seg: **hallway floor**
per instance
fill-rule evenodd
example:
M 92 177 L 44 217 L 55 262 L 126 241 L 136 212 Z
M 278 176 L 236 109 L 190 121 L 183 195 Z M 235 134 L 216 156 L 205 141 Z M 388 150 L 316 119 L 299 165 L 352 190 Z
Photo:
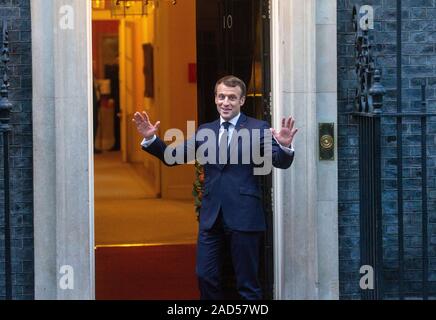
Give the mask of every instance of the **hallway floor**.
M 122 163 L 120 152 L 109 152 L 95 155 L 95 243 L 96 299 L 101 300 L 190 300 L 199 298 L 195 267 L 197 223 L 193 204 L 193 200 L 182 201 L 158 199 L 153 197 L 152 189 L 137 175 L 132 165 Z
M 176 200 L 167 200 L 154 198 L 151 188 L 137 174 L 131 165 L 120 162 L 121 154 L 117 152 L 107 152 L 95 155 L 95 242 L 97 246 L 103 245 L 136 244 L 175 244 L 182 243 L 187 244 L 196 242 L 197 232 L 197 224 L 194 207 L 193 200 L 182 201 Z

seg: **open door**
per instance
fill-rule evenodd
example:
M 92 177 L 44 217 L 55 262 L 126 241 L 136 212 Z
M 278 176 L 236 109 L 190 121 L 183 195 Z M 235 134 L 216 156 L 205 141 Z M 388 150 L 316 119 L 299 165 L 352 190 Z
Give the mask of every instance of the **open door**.
M 217 118 L 216 109 L 211 107 L 215 104 L 213 91 L 216 81 L 223 76 L 232 74 L 242 79 L 247 85 L 247 100 L 241 111 L 249 116 L 271 122 L 270 103 L 270 57 L 268 0 L 197 0 L 197 52 L 199 123 L 210 122 Z M 262 178 L 262 183 L 264 210 L 267 215 L 268 230 L 265 235 L 265 243 L 263 252 L 264 260 L 261 267 L 264 296 L 268 299 L 272 299 L 273 282 L 272 209 L 271 193 L 272 183 L 271 175 Z M 228 279 L 227 283 L 229 297 L 237 297 L 232 284 L 232 272 L 230 263 L 225 267 Z

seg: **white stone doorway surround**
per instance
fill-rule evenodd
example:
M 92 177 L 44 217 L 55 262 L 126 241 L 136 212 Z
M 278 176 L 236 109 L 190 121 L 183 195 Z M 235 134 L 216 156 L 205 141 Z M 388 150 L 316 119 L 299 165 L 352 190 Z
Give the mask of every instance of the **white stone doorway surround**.
M 290 170 L 274 172 L 273 186 L 274 190 L 274 237 L 275 299 L 339 299 L 338 212 L 337 175 L 337 148 L 335 153 L 334 161 L 319 161 L 318 123 L 334 123 L 336 132 L 337 124 L 337 45 L 336 0 L 271 0 L 272 77 L 273 125 L 278 127 L 282 116 L 293 115 L 300 130 L 295 141 L 296 158 Z

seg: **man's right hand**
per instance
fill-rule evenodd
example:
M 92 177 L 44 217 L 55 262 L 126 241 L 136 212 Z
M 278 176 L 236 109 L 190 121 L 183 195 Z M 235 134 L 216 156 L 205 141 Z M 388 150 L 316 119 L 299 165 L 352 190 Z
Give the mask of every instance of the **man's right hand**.
M 134 114 L 134 118 L 131 120 L 136 124 L 138 132 L 146 139 L 144 140 L 150 140 L 156 133 L 160 124 L 160 121 L 157 121 L 155 125 L 152 125 L 146 112 L 145 111 L 141 112 L 143 113 L 137 112 Z

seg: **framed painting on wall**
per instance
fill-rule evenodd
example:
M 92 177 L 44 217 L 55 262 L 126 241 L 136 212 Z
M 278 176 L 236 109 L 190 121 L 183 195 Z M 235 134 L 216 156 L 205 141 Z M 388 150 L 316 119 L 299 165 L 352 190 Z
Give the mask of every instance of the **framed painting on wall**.
M 144 96 L 149 98 L 153 98 L 154 96 L 154 75 L 153 68 L 154 70 L 153 51 L 153 46 L 150 44 L 144 44 L 143 46 L 144 60 L 144 69 L 145 85 L 145 89 Z

